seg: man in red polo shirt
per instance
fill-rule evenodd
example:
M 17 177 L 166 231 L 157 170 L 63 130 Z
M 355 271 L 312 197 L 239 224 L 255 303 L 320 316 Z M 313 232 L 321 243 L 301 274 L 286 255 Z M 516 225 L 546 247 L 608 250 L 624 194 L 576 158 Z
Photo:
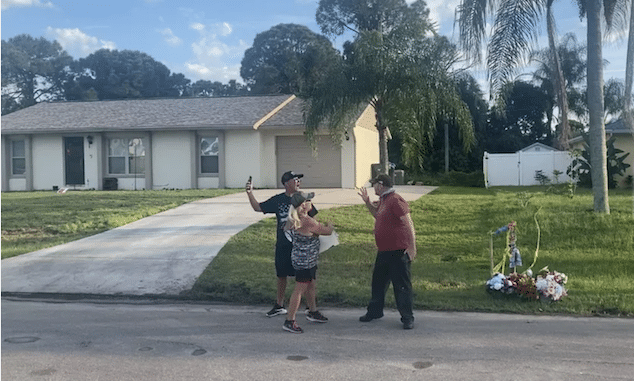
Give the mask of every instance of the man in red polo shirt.
M 385 295 L 390 281 L 392 282 L 398 311 L 401 315 L 401 320 L 404 329 L 412 329 L 414 320 L 412 307 L 413 299 L 410 270 L 411 262 L 416 256 L 415 232 L 408 204 L 403 198 L 394 192 L 392 180 L 388 175 L 381 174 L 370 181 L 379 200 L 377 203 L 372 203 L 365 188 L 361 189 L 359 193 L 371 214 L 375 217 L 375 225 L 374 229 L 375 239 L 378 250 L 372 278 L 372 295 L 365 315 L 360 317 L 360 322 L 367 322 L 383 317 Z

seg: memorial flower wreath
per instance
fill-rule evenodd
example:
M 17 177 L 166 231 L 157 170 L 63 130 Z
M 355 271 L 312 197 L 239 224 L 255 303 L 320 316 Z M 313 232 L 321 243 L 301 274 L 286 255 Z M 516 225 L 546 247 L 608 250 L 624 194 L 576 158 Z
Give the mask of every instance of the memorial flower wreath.
M 558 301 L 568 294 L 564 286 L 569 278 L 565 274 L 555 271 L 550 271 L 547 266 L 543 268 L 533 277 L 532 268 L 537 260 L 539 247 L 539 225 L 535 214 L 535 221 L 537 225 L 538 235 L 537 247 L 532 265 L 525 271 L 519 274 L 516 270 L 518 266 L 522 266 L 522 260 L 519 251 L 516 246 L 516 223 L 512 222 L 491 233 L 491 272 L 492 276 L 486 283 L 486 290 L 493 295 L 515 295 L 529 300 Z M 502 261 L 495 266 L 493 264 L 493 237 L 503 232 L 507 232 L 507 244 Z M 507 257 L 509 261 L 509 275 L 504 274 Z

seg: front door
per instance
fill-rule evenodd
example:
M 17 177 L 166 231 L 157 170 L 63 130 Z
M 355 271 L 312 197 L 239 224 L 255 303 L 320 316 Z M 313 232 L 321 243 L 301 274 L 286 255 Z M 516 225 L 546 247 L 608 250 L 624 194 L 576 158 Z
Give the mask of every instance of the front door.
M 64 137 L 65 155 L 65 181 L 66 185 L 85 185 L 84 162 L 84 148 L 83 137 Z

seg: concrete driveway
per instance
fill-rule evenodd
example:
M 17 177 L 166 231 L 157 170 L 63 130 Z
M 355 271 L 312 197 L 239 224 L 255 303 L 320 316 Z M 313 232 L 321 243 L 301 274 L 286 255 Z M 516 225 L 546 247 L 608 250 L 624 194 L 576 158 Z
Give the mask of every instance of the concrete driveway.
M 197 278 L 231 237 L 250 225 L 264 218 L 272 216 L 254 212 L 248 202 L 247 196 L 242 192 L 236 194 L 196 201 L 100 234 L 65 244 L 3 260 L 1 264 L 3 295 L 43 293 L 135 296 L 148 295 L 176 296 L 191 289 Z M 359 204 L 363 202 L 354 189 L 306 189 L 316 192 L 315 205 L 321 209 Z M 436 188 L 421 186 L 396 186 L 396 191 L 409 201 L 413 201 Z M 283 190 L 278 189 L 254 190 L 255 199 L 262 201 Z

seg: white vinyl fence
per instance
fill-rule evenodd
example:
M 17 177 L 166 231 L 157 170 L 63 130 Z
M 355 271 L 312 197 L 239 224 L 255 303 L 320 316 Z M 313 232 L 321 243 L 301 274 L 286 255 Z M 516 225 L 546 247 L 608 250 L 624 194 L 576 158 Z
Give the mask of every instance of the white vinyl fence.
M 571 179 L 566 175 L 566 171 L 572 160 L 569 152 L 565 151 L 535 152 L 519 152 L 508 154 L 492 154 L 485 152 L 483 162 L 483 168 L 486 186 L 522 186 L 539 185 L 539 181 L 534 178 L 537 171 L 541 170 L 542 174 L 546 176 L 554 183 L 555 179 L 553 172 L 555 169 L 563 173 L 558 176 L 558 183 L 564 183 Z

